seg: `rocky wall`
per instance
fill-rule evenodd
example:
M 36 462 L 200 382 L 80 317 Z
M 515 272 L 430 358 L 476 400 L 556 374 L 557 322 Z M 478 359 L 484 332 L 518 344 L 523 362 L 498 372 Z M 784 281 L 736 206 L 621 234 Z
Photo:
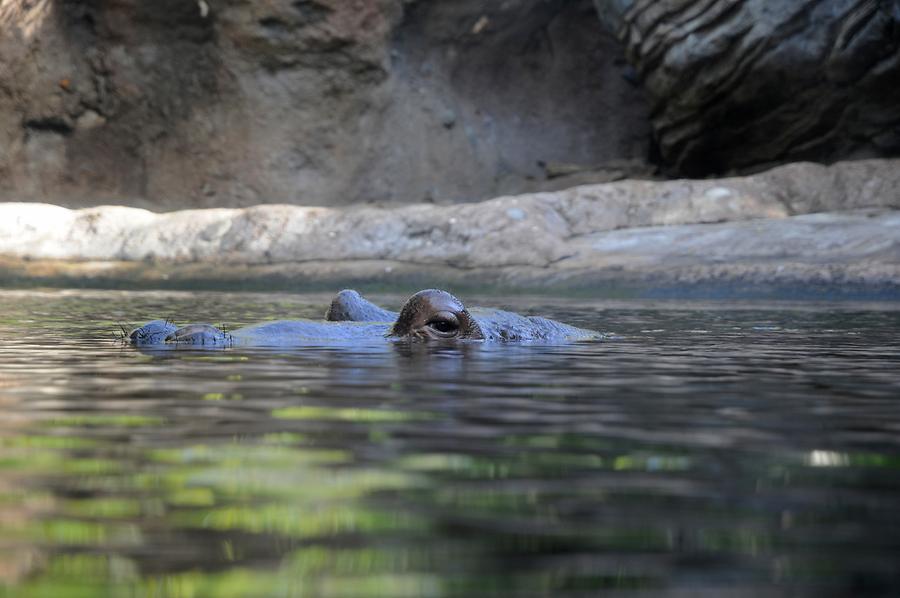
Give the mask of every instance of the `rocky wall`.
M 600 27 L 590 0 L 513 0 L 497 4 L 471 0 L 114 0 L 0 0 L 0 200 L 45 201 L 71 207 L 111 203 L 163 209 L 284 203 L 332 206 L 360 202 L 456 202 L 648 172 L 649 125 L 642 93 L 619 76 L 624 63 L 618 43 Z
M 0 201 L 43 201 L 73 208 L 108 203 L 162 210 L 282 203 L 323 206 L 356 204 L 456 203 L 621 179 L 750 172 L 798 159 L 823 162 L 900 154 L 900 0 L 504 0 L 67 0 L 0 0 Z
M 810 160 L 826 161 L 900 154 L 900 0 L 594 0 L 602 19 L 624 44 L 626 53 L 651 101 L 651 118 L 662 162 L 670 173 L 700 177 L 735 170 L 758 169 L 787 161 Z

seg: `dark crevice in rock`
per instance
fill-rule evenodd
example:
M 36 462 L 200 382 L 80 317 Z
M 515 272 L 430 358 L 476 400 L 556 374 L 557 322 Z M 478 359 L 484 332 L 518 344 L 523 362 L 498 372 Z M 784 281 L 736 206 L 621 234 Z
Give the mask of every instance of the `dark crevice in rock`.
M 307 24 L 317 24 L 327 19 L 329 15 L 333 13 L 333 9 L 327 5 L 311 0 L 295 0 L 292 4 L 293 9 L 299 16 L 302 21 Z
M 702 15 L 707 18 L 699 19 L 695 27 L 691 28 L 691 33 L 695 34 L 707 34 L 711 36 L 716 28 L 724 25 L 727 26 L 728 22 L 741 8 L 741 2 L 736 1 L 730 2 L 721 2 L 717 3 L 716 10 L 711 10 L 707 11 Z
M 293 28 L 280 18 L 271 16 L 262 18 L 258 21 L 261 26 L 270 30 L 277 34 L 283 33 L 289 31 Z
M 668 15 L 678 11 L 680 7 L 677 2 L 670 3 L 671 7 L 667 10 L 665 6 L 660 9 L 661 3 L 651 0 L 637 0 L 631 10 L 625 14 L 624 21 L 632 26 L 640 20 L 644 21 L 641 26 L 642 33 L 648 37 L 652 36 L 653 29 Z M 649 21 L 646 21 L 648 12 L 650 14 Z M 656 10 L 655 14 L 651 11 Z
M 718 105 L 739 85 L 754 66 L 764 55 L 769 46 L 766 40 L 760 40 L 747 44 L 744 36 L 750 29 L 749 27 L 728 37 L 725 47 L 720 52 L 723 61 L 731 63 L 731 69 L 722 81 L 710 76 L 709 68 L 699 62 L 691 65 L 679 74 L 679 85 L 686 90 L 699 88 L 702 93 L 702 99 L 695 108 L 702 113 Z M 657 132 L 662 135 L 688 122 L 696 122 L 696 116 L 692 113 L 683 114 L 680 118 L 670 112 L 662 121 L 663 112 L 669 110 L 669 102 L 661 99 L 655 105 L 651 116 L 657 123 Z
M 685 154 L 688 145 L 704 138 L 711 133 L 715 135 L 716 126 L 748 122 L 752 124 L 756 115 L 765 115 L 768 111 L 768 105 L 763 102 L 731 107 L 732 112 L 725 114 L 721 107 L 735 87 L 739 86 L 753 71 L 755 65 L 765 57 L 770 47 L 765 40 L 757 40 L 747 52 L 740 58 L 727 79 L 721 82 L 717 82 L 715 87 L 704 91 L 705 100 L 698 105 L 696 110 L 703 115 L 704 122 L 698 121 L 696 113 L 686 111 L 677 117 L 671 113 L 663 114 L 668 107 L 661 103 L 658 110 L 654 112 L 658 133 L 665 136 L 667 140 L 666 153 L 678 155 Z M 742 47 L 733 43 L 732 50 L 736 51 Z M 724 166 L 714 167 L 706 161 L 707 167 L 724 168 Z M 677 168 L 684 168 L 684 164 L 677 164 Z
M 845 17 L 846 21 L 839 30 L 834 46 L 837 50 L 842 51 L 846 50 L 857 36 L 867 27 L 878 12 L 878 6 L 875 0 L 861 0 L 859 4 L 851 9 Z
M 658 36 L 655 45 L 642 50 L 644 69 L 650 71 L 663 60 L 671 44 L 677 44 L 700 32 L 710 30 L 722 22 L 728 16 L 729 12 L 739 7 L 739 2 L 725 2 L 717 0 L 706 5 L 692 21 L 692 25 L 684 24 L 679 25 L 679 29 L 684 30 L 680 35 Z
M 678 26 L 688 29 L 693 29 L 692 22 L 701 23 L 707 23 L 711 14 L 715 15 L 716 9 L 721 9 L 722 4 L 726 5 L 726 11 L 729 7 L 727 1 L 719 0 L 706 0 L 706 2 L 697 2 L 696 4 L 690 5 L 690 9 L 685 11 L 682 15 L 683 17 Z
M 60 135 L 70 135 L 74 128 L 68 123 L 61 119 L 57 118 L 47 118 L 45 119 L 37 119 L 29 120 L 24 123 L 25 128 L 30 130 L 44 132 L 54 133 Z

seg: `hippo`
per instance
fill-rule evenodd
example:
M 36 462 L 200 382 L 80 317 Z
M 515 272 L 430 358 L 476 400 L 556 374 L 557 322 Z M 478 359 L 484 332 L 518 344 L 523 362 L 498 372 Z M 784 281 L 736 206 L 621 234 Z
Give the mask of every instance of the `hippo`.
M 191 324 L 180 327 L 167 320 L 154 320 L 132 331 L 128 336 L 128 341 L 137 346 L 172 345 L 207 346 L 298 346 L 324 341 L 353 341 L 363 339 L 410 339 L 436 341 L 489 341 L 560 342 L 601 338 L 600 333 L 575 327 L 542 317 L 521 315 L 501 310 L 479 308 L 467 309 L 460 300 L 444 290 L 428 289 L 414 294 L 398 312 L 387 311 L 370 302 L 353 290 L 340 291 L 330 305 L 324 321 L 300 320 L 273 321 L 227 332 L 209 324 Z
M 335 296 L 325 316 L 326 321 L 370 322 L 376 321 L 405 322 L 412 321 L 414 313 L 428 314 L 444 305 L 451 314 L 454 309 L 462 310 L 467 318 L 477 325 L 478 330 L 463 331 L 462 335 L 453 335 L 451 325 L 450 337 L 494 341 L 583 340 L 601 338 L 601 333 L 581 329 L 549 319 L 537 316 L 524 316 L 503 310 L 477 307 L 466 309 L 460 301 L 445 291 L 431 289 L 417 293 L 410 298 L 399 313 L 386 310 L 369 301 L 353 290 L 343 290 Z M 412 327 L 420 338 L 425 338 L 422 334 L 428 334 L 430 339 L 439 333 L 433 321 L 431 326 Z M 405 336 L 409 332 L 395 324 L 395 336 Z

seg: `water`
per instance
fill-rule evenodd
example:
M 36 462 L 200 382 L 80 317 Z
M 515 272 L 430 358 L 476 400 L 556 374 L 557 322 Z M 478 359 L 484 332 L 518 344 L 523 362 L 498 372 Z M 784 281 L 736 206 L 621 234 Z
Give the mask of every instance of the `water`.
M 542 314 L 617 335 L 607 341 L 556 346 L 442 346 L 376 342 L 272 351 L 238 349 L 146 355 L 113 338 L 119 323 L 135 325 L 159 316 L 237 326 L 274 318 L 322 316 L 329 296 L 4 291 L 0 299 L 0 596 L 47 597 L 508 596 L 897 596 L 900 587 L 900 311 L 889 305 L 707 304 L 579 302 L 547 299 L 471 302 Z M 402 298 L 380 297 L 394 308 Z

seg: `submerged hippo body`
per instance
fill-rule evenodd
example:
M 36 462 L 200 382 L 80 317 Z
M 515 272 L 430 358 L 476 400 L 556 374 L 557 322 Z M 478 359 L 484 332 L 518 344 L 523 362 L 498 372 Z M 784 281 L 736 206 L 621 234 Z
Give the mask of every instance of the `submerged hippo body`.
M 348 342 L 371 339 L 401 339 L 560 342 L 601 338 L 600 334 L 544 318 L 517 314 L 500 310 L 476 308 L 470 311 L 455 297 L 444 291 L 431 289 L 417 293 L 408 300 L 399 313 L 388 311 L 366 300 L 354 291 L 342 291 L 333 301 L 326 315 L 326 321 L 296 320 L 275 321 L 226 332 L 209 324 L 190 324 L 180 328 L 167 321 L 155 320 L 131 332 L 128 339 L 137 346 L 167 345 L 220 346 L 244 345 L 249 346 L 298 346 L 319 342 L 343 341 Z
M 435 311 L 442 301 L 447 303 L 446 307 L 451 311 L 455 308 L 465 310 L 477 325 L 481 335 L 474 335 L 484 340 L 507 341 L 576 340 L 598 338 L 599 333 L 578 328 L 549 319 L 537 316 L 523 316 L 519 314 L 502 310 L 486 308 L 473 308 L 466 310 L 458 300 L 447 292 L 431 290 L 423 291 L 412 298 L 408 304 L 421 294 L 429 300 L 431 310 Z M 356 322 L 397 321 L 401 313 L 388 311 L 365 299 L 357 291 L 345 290 L 337 294 L 325 316 L 327 321 L 351 321 Z M 428 312 L 427 308 L 420 311 Z
M 391 328 L 391 323 L 357 322 L 325 322 L 309 320 L 289 320 L 268 322 L 230 331 L 226 331 L 206 323 L 190 324 L 182 327 L 156 320 L 136 329 L 129 334 L 130 343 L 139 346 L 182 345 L 209 346 L 298 346 L 320 342 L 347 342 L 374 339 L 384 340 Z
M 496 341 L 543 342 L 583 340 L 588 340 L 601 338 L 600 333 L 575 327 L 550 319 L 537 316 L 524 316 L 513 312 L 484 308 L 472 308 L 471 313 L 481 330 L 485 340 Z

